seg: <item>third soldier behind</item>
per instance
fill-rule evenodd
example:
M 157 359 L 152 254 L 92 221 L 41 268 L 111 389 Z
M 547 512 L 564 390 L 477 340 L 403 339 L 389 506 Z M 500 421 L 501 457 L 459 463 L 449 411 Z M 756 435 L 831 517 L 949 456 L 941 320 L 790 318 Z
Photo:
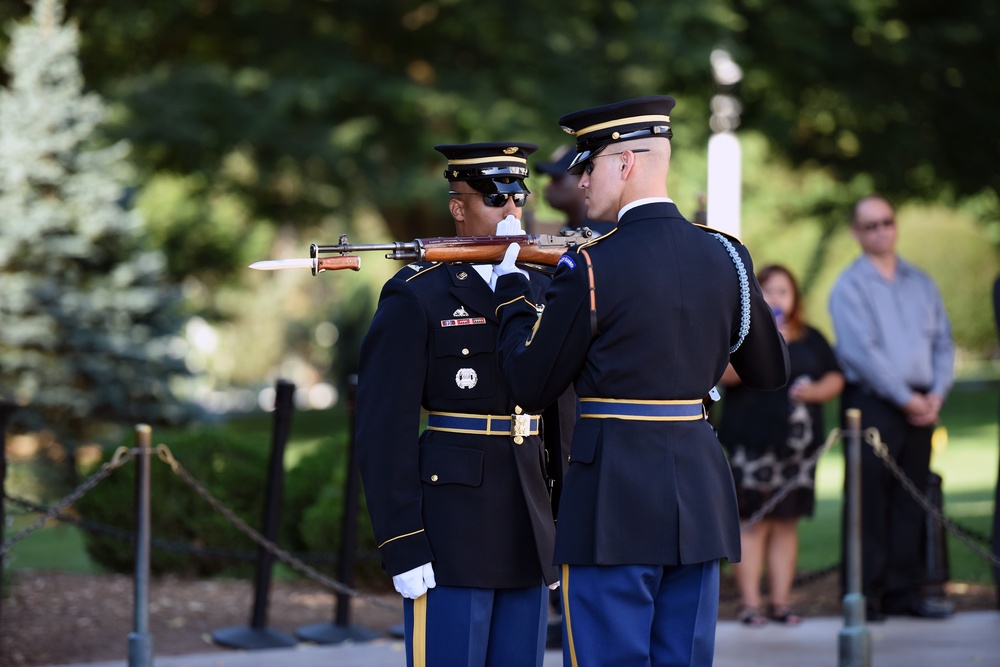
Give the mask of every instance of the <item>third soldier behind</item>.
M 615 230 L 563 255 L 547 293 L 545 310 L 539 318 L 529 284 L 511 265 L 519 249 L 512 245 L 499 269 L 496 297 L 501 318 L 498 347 L 501 365 L 516 401 L 530 411 L 549 404 L 572 382 L 580 399 L 580 416 L 575 426 L 570 463 L 559 507 L 554 561 L 562 566 L 564 664 L 629 666 L 710 665 L 713 660 L 718 607 L 720 558 L 739 561 L 740 541 L 738 511 L 732 476 L 723 450 L 705 414 L 702 402 L 731 362 L 745 383 L 764 390 L 784 386 L 789 370 L 787 351 L 755 278 L 750 254 L 737 240 L 685 221 L 667 194 L 673 97 L 655 96 L 588 109 L 562 116 L 559 124 L 576 135 L 576 153 L 569 170 L 587 191 L 590 218 L 618 220 Z
M 565 214 L 564 229 L 574 230 L 585 226 L 598 235 L 607 233 L 615 227 L 613 222 L 591 220 L 587 214 L 586 196 L 579 186 L 580 176 L 566 173 L 576 153 L 572 145 L 563 145 L 550 156 L 549 161 L 536 164 L 535 169 L 538 173 L 545 174 L 550 178 L 543 192 L 546 203 L 553 208 Z

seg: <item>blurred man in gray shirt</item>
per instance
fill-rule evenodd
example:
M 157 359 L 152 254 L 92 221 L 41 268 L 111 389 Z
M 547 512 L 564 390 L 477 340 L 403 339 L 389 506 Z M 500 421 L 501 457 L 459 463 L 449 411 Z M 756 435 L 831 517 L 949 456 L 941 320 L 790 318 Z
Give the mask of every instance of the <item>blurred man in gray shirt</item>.
M 897 231 L 894 208 L 884 197 L 873 195 L 858 200 L 852 213 L 852 232 L 864 253 L 842 272 L 831 293 L 829 305 L 836 336 L 836 352 L 848 382 L 842 395 L 842 409 L 859 408 L 863 428 L 876 427 L 893 458 L 922 493 L 927 489 L 932 435 L 941 408 L 954 380 L 954 350 L 950 325 L 939 291 L 929 276 L 895 254 Z M 944 619 L 953 613 L 953 606 L 945 599 L 922 595 L 924 568 L 924 512 L 868 446 L 862 447 L 862 579 L 869 620 L 881 620 L 885 613 Z

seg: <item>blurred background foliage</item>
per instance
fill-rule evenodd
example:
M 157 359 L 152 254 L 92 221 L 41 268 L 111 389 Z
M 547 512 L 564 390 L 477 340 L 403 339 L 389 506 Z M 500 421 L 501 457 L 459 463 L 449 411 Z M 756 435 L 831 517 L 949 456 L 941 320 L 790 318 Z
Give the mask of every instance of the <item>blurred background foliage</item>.
M 341 386 L 384 279 L 395 268 L 373 256 L 361 274 L 314 277 L 259 274 L 244 269 L 254 259 L 303 255 L 310 242 L 333 242 L 343 232 L 359 243 L 451 234 L 437 144 L 508 138 L 538 142 L 543 156 L 567 140 L 554 119 L 570 110 L 633 96 L 668 93 L 677 97 L 671 194 L 690 218 L 704 190 L 710 97 L 718 92 L 709 63 L 711 50 L 724 46 L 745 71 L 733 93 L 743 102 L 744 235 L 760 265 L 763 260 L 790 263 L 805 284 L 815 321 L 825 329 L 825 300 L 831 279 L 856 249 L 843 234 L 851 201 L 875 189 L 910 207 L 913 227 L 903 221 L 902 249 L 926 248 L 912 258 L 941 281 L 958 339 L 970 358 L 983 359 L 994 352 L 987 284 L 997 269 L 996 249 L 1000 241 L 1000 177 L 993 168 L 1000 142 L 989 130 L 1000 54 L 1000 8 L 996 1 L 910 2 L 815 0 L 791 4 L 768 0 L 713 0 L 697 3 L 663 3 L 652 0 L 561 0 L 512 6 L 466 0 L 345 2 L 341 0 L 68 0 L 65 11 L 81 32 L 80 59 L 87 87 L 101 95 L 110 109 L 104 136 L 131 144 L 137 204 L 152 242 L 166 254 L 170 276 L 183 287 L 189 313 L 204 319 L 215 337 L 197 368 L 210 376 L 213 389 L 267 383 L 293 367 L 305 385 L 336 373 Z M 0 18 L 6 25 L 29 15 L 28 1 L 0 2 Z M 982 268 L 975 286 L 947 278 L 959 265 Z M 327 347 L 316 340 L 316 326 L 333 322 L 339 339 Z M 531 216 L 549 220 L 554 216 L 536 196 Z M 540 195 L 545 177 L 534 177 L 533 190 Z M 0 34 L 0 54 L 9 40 L 9 29 Z M 959 227 L 966 242 L 950 239 Z
M 79 30 L 79 61 L 85 94 L 101 99 L 106 116 L 87 145 L 128 147 L 124 201 L 142 232 L 142 249 L 161 254 L 163 281 L 177 290 L 182 323 L 174 349 L 190 374 L 174 390 L 214 414 L 267 409 L 267 389 L 280 377 L 296 382 L 302 407 L 329 406 L 345 389 L 382 284 L 400 265 L 370 253 L 361 272 L 310 276 L 308 271 L 254 272 L 245 267 L 257 259 L 305 256 L 311 242 L 333 243 L 344 232 L 352 242 L 373 243 L 452 234 L 442 162 L 434 144 L 512 139 L 540 143 L 539 161 L 568 140 L 555 119 L 575 109 L 653 93 L 676 96 L 670 192 L 684 214 L 693 219 L 705 192 L 711 99 L 721 91 L 713 78 L 709 54 L 724 47 L 744 71 L 742 80 L 727 91 L 742 103 L 742 235 L 759 266 L 776 261 L 788 265 L 803 283 L 809 319 L 832 338 L 825 301 L 836 276 L 859 252 L 847 229 L 850 206 L 857 197 L 878 190 L 899 204 L 900 253 L 931 273 L 942 290 L 959 347 L 959 374 L 993 374 L 998 345 L 989 292 L 1000 267 L 1000 136 L 990 130 L 1000 91 L 1000 0 L 851 0 L 710 0 L 666 3 L 655 0 L 587 0 L 510 3 L 392 0 L 65 0 L 65 18 Z M 322 530 L 340 496 L 332 445 L 316 442 L 315 462 L 295 469 L 318 477 L 289 485 L 309 492 L 286 499 L 294 524 L 313 528 L 284 538 L 294 548 L 333 549 L 333 534 Z M 0 0 L 0 57 L 6 62 L 15 26 L 26 23 L 34 3 L 26 0 Z M 559 220 L 541 199 L 546 177 L 534 175 L 527 224 Z M 238 437 L 194 435 L 191 442 L 234 442 Z M 339 439 L 344 425 L 334 415 L 327 428 Z M 15 73 L 0 68 L 0 86 L 9 86 Z M 257 511 L 248 497 L 240 509 L 252 518 Z

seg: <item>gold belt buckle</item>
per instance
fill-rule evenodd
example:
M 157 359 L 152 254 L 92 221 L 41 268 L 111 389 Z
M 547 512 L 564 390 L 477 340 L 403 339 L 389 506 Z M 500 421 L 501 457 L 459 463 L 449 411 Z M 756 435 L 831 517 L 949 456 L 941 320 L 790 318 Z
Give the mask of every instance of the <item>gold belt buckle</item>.
M 513 414 L 511 417 L 511 435 L 515 444 L 522 444 L 525 436 L 530 435 L 530 431 L 531 415 L 527 414 Z

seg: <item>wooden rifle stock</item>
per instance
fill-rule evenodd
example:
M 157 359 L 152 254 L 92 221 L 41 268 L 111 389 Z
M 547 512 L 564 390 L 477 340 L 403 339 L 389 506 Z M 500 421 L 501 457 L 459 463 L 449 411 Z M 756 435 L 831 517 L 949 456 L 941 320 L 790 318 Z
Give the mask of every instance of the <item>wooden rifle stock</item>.
M 424 261 L 451 262 L 501 263 L 510 243 L 517 243 L 521 245 L 517 261 L 551 266 L 555 266 L 562 255 L 568 250 L 568 245 L 556 245 L 540 246 L 536 236 L 519 235 L 519 236 L 439 238 L 423 240 L 423 257 Z
M 384 244 L 349 244 L 346 235 L 341 235 L 338 244 L 332 245 L 311 244 L 310 257 L 317 258 L 320 263 L 325 262 L 327 258 L 319 258 L 321 254 L 340 254 L 335 259 L 350 259 L 360 262 L 359 258 L 347 254 L 363 251 L 387 251 L 385 258 L 410 261 L 500 263 L 511 242 L 522 245 L 517 261 L 547 266 L 555 266 L 561 256 L 570 248 L 592 239 L 596 235 L 588 228 L 582 227 L 575 230 L 568 230 L 558 234 L 462 237 L 444 237 L 417 239 L 411 242 L 395 242 Z M 359 265 L 336 265 L 324 266 L 320 264 L 314 272 L 346 268 L 358 269 Z

